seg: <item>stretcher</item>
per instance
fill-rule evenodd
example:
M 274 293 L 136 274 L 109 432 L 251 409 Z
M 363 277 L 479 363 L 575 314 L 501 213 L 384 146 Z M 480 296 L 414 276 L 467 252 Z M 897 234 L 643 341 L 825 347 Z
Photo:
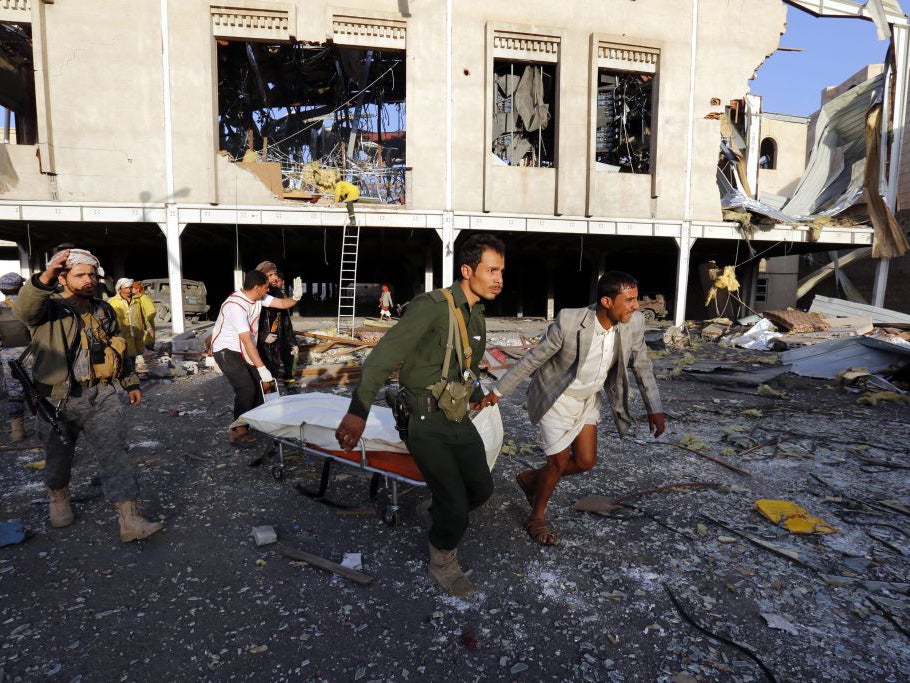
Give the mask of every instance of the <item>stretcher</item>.
M 297 452 L 324 460 L 319 488 L 316 492 L 300 489 L 315 498 L 322 499 L 328 489 L 332 464 L 343 464 L 371 474 L 370 497 L 375 498 L 380 483 L 384 482 L 390 493 L 390 501 L 380 509 L 380 516 L 388 526 L 397 524 L 400 496 L 412 490 L 426 485 L 420 472 L 394 427 L 394 418 L 390 408 L 378 406 L 372 407 L 362 436 L 356 449 L 350 452 L 339 450 L 335 435 L 336 428 L 347 411 L 350 399 L 328 393 L 312 392 L 270 398 L 265 403 L 242 415 L 234 424 L 245 424 L 272 440 L 276 460 L 271 467 L 272 476 L 279 481 L 283 476 L 285 455 L 289 452 Z M 403 491 L 398 490 L 401 483 L 408 488 Z

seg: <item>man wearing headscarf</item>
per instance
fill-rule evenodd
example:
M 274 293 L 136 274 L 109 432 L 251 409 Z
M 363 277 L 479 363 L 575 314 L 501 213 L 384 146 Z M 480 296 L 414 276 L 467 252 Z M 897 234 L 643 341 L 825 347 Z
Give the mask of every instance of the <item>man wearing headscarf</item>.
M 133 297 L 132 288 L 134 282 L 131 278 L 122 277 L 116 283 L 115 288 L 117 292 L 108 302 L 116 313 L 121 332 L 126 342 L 126 353 L 136 362 L 140 359 L 144 348 L 146 332 L 146 318 L 142 310 L 141 301 Z
M 9 374 L 8 361 L 18 359 L 28 344 L 30 337 L 27 327 L 13 315 L 12 306 L 24 280 L 17 272 L 11 272 L 0 277 L 0 340 L 2 347 L 0 351 L 0 375 L 3 379 L 7 395 L 7 416 L 9 420 L 11 442 L 21 442 L 26 438 L 23 392 L 21 384 Z
M 42 273 L 34 275 L 23 286 L 12 310 L 31 330 L 34 382 L 39 392 L 50 401 L 56 411 L 63 438 L 53 429 L 47 428 L 44 477 L 49 494 L 49 514 L 51 527 L 64 527 L 73 523 L 74 515 L 70 503 L 69 486 L 76 442 L 81 434 L 91 442 L 91 450 L 100 461 L 101 483 L 105 497 L 114 504 L 118 512 L 120 541 L 127 542 L 145 538 L 162 529 L 162 523 L 149 521 L 141 516 L 137 502 L 139 491 L 136 464 L 127 452 L 123 397 L 114 386 L 115 381 L 127 392 L 130 406 L 138 406 L 143 396 L 114 311 L 109 304 L 95 297 L 101 264 L 89 251 L 73 248 L 60 250 L 50 260 Z

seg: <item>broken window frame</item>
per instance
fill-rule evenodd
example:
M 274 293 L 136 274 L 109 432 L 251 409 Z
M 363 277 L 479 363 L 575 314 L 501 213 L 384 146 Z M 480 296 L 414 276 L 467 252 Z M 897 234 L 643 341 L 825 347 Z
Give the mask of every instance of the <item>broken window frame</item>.
M 652 138 L 654 102 L 654 77 L 650 73 L 613 69 L 597 68 L 597 88 L 595 105 L 597 121 L 595 125 L 594 146 L 595 162 L 616 167 L 616 172 L 643 175 L 651 175 L 653 146 Z M 613 126 L 606 120 L 603 125 L 597 125 L 603 113 L 604 118 L 609 120 L 607 96 L 601 96 L 609 87 L 603 82 L 607 78 L 615 78 L 614 92 L 619 89 L 622 94 L 613 98 Z M 626 110 L 630 109 L 628 101 L 636 96 L 647 100 L 641 108 L 641 115 L 632 117 Z M 636 139 L 634 133 L 641 133 L 638 137 L 642 142 L 632 147 L 632 140 Z M 624 112 L 618 112 L 617 99 L 624 105 Z M 642 83 L 638 93 L 628 93 L 639 85 L 636 80 Z M 608 137 L 615 141 L 615 146 L 607 147 Z M 631 124 L 633 120 L 638 121 L 638 126 Z
M 218 39 L 218 146 L 237 160 L 279 162 L 283 198 L 317 198 L 335 195 L 335 185 L 342 180 L 358 185 L 360 196 L 386 204 L 406 204 L 406 54 L 401 48 L 379 49 L 328 42 L 316 45 L 293 42 L 260 43 L 237 39 Z M 327 74 L 318 81 L 292 84 L 291 88 L 324 88 L 328 96 L 291 104 L 271 101 L 271 94 L 279 90 L 277 78 L 297 73 L 310 59 Z M 334 144 L 314 159 L 313 146 L 325 131 Z M 275 76 L 275 64 L 259 64 L 277 55 L 274 61 L 286 60 L 287 70 Z M 238 43 L 246 52 L 249 64 L 241 65 L 236 53 Z M 227 50 L 236 51 L 231 62 L 234 73 L 226 74 Z M 233 98 L 226 90 L 229 80 L 238 84 Z
M 647 126 L 641 137 L 648 136 L 647 145 L 638 145 L 637 150 L 647 149 L 647 171 L 639 163 L 637 171 L 630 163 L 614 163 L 619 173 L 651 177 L 652 196 L 656 196 L 656 171 L 657 131 L 660 84 L 660 45 L 655 43 L 629 43 L 625 37 L 621 40 L 615 37 L 591 34 L 593 68 L 591 75 L 591 139 L 590 156 L 592 169 L 604 173 L 614 173 L 614 169 L 598 168 L 597 163 L 606 163 L 597 158 L 605 153 L 598 151 L 598 140 L 604 126 L 598 126 L 600 86 L 603 74 L 614 75 L 618 78 L 648 78 L 649 84 L 647 96 L 649 100 Z M 622 149 L 622 139 L 617 144 L 618 149 Z
M 557 121 L 556 104 L 558 68 L 556 63 L 551 63 L 494 57 L 492 67 L 492 91 L 493 105 L 491 115 L 492 136 L 490 152 L 499 159 L 503 165 L 532 168 L 556 168 L 556 141 Z M 521 99 L 539 99 L 538 104 L 528 103 L 523 107 L 516 107 L 516 97 L 522 87 L 531 92 Z M 501 115 L 503 132 L 498 134 L 496 121 Z M 534 130 L 528 130 L 529 124 Z
M 22 88 L 17 90 L 22 93 L 18 107 L 12 108 L 13 100 L 0 97 L 0 108 L 4 109 L 3 119 L 0 123 L 0 144 L 35 145 L 38 141 L 38 127 L 37 102 L 35 88 L 35 67 L 33 41 L 31 24 L 6 21 L 0 21 L 0 55 L 6 63 L 18 67 L 18 76 L 21 81 Z M 15 127 L 15 143 L 11 138 L 11 131 Z M 15 79 L 17 75 L 11 75 L 10 79 Z
M 494 61 L 503 60 L 528 64 L 552 65 L 553 87 L 552 106 L 548 126 L 552 131 L 552 162 L 549 167 L 543 166 L 528 167 L 544 173 L 554 172 L 558 166 L 559 144 L 559 134 L 558 121 L 560 110 L 558 99 L 560 71 L 561 67 L 560 58 L 563 34 L 534 31 L 527 26 L 489 21 L 486 25 L 486 38 L 485 61 L 487 78 L 485 98 L 487 108 L 484 125 L 485 143 L 484 186 L 490 188 L 492 168 L 501 165 L 493 151 L 495 102 Z M 489 208 L 490 193 L 484 192 L 484 210 Z

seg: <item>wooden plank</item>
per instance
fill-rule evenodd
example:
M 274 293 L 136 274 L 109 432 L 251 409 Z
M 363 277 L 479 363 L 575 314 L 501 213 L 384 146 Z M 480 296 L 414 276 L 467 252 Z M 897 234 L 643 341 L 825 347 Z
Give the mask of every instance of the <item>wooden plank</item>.
M 375 346 L 376 342 L 367 342 L 363 340 L 349 337 L 341 337 L 306 331 L 304 332 L 297 332 L 302 336 L 329 341 L 332 341 L 341 344 L 354 345 L 352 346 L 366 345 L 371 347 Z
M 301 561 L 316 567 L 336 574 L 361 585 L 368 586 L 372 584 L 375 579 L 371 575 L 358 571 L 305 551 L 290 548 L 286 546 L 279 546 L 279 553 L 284 556 L 297 561 Z

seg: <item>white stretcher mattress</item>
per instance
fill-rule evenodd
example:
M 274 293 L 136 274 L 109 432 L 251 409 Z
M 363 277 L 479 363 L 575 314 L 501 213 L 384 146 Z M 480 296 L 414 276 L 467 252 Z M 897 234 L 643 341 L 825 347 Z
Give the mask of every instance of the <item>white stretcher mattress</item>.
M 350 398 L 327 393 L 311 392 L 280 397 L 244 413 L 232 426 L 246 424 L 256 430 L 273 437 L 297 440 L 301 439 L 300 425 L 306 423 L 303 439 L 306 443 L 330 450 L 340 450 L 334 432 L 348 410 Z M 366 450 L 408 453 L 407 448 L 397 434 L 391 408 L 373 405 L 370 410 L 363 437 Z

